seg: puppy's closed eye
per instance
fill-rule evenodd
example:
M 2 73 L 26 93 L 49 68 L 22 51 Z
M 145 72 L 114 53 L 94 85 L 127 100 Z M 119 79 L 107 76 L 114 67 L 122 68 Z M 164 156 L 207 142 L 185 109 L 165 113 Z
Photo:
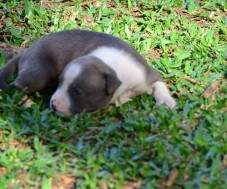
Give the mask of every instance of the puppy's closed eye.
M 80 87 L 75 86 L 73 87 L 72 87 L 71 91 L 73 95 L 77 96 L 82 95 L 83 92 L 82 89 L 78 88 Z

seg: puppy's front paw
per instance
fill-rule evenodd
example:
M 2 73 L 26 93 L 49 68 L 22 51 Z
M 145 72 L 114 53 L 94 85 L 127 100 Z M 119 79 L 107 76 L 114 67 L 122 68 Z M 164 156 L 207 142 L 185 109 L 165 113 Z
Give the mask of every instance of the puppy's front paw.
M 176 105 L 177 103 L 176 102 L 171 96 L 168 89 L 165 84 L 164 82 L 158 81 L 153 84 L 153 90 L 154 90 L 153 92 L 156 102 L 157 105 L 165 104 L 166 105 L 170 108 L 173 109 Z
M 171 109 L 175 108 L 177 104 L 175 100 L 170 96 L 161 96 L 163 97 L 159 97 L 156 102 L 156 106 L 157 105 L 165 104 L 166 105 Z

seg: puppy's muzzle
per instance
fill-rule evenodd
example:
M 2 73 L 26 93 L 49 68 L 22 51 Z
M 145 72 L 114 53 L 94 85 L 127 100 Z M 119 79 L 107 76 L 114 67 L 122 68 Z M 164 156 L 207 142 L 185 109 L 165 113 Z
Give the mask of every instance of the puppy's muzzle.
M 51 100 L 50 103 L 50 107 L 53 111 L 57 111 L 56 106 L 53 100 Z
M 70 107 L 70 102 L 67 95 L 65 94 L 67 93 L 60 91 L 62 90 L 57 90 L 53 95 L 51 98 L 50 103 L 50 107 L 53 111 L 61 113 L 65 115 L 67 115 L 71 114 Z

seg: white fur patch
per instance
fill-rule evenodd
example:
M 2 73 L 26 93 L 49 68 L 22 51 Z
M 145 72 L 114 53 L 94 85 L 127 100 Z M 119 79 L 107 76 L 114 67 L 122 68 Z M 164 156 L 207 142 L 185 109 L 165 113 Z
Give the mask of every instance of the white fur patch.
M 107 65 L 115 71 L 119 79 L 122 83 L 120 87 L 117 89 L 112 98 L 111 103 L 117 103 L 121 95 L 130 90 L 143 90 L 144 86 L 146 82 L 145 74 L 143 69 L 140 65 L 135 58 L 134 58 L 128 53 L 123 50 L 112 47 L 103 46 L 96 49 L 92 52 L 90 54 L 99 58 L 100 59 Z
M 170 108 L 174 108 L 176 106 L 176 102 L 175 101 L 171 96 L 167 87 L 165 83 L 160 81 L 155 82 L 152 86 L 153 88 L 153 94 L 155 98 L 157 106 L 158 105 L 165 104 Z
M 77 62 L 73 62 L 71 63 L 68 65 L 67 65 L 63 74 L 63 81 L 62 85 L 66 88 L 68 89 L 69 86 L 76 78 L 80 74 L 82 69 L 80 64 Z
M 81 72 L 81 67 L 78 63 L 74 62 L 72 63 L 71 63 L 66 67 L 64 72 L 63 75 L 63 82 L 61 86 L 57 88 L 56 92 L 52 95 L 50 103 L 51 103 L 55 106 L 56 110 L 57 111 L 65 114 L 68 115 L 70 114 L 70 102 L 68 94 L 68 89 L 71 84 L 75 79 Z

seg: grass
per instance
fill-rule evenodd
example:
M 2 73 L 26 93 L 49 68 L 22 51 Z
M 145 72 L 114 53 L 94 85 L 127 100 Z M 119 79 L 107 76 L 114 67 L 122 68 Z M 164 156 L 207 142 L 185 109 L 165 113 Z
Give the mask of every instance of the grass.
M 42 94 L 35 93 L 32 97 L 33 105 L 28 108 L 21 106 L 20 102 L 24 94 L 18 91 L 0 91 L 0 189 L 40 188 L 44 189 L 69 188 L 93 189 L 97 188 L 148 189 L 156 188 L 217 189 L 227 188 L 227 139 L 226 66 L 227 50 L 226 46 L 227 30 L 226 5 L 223 0 L 217 0 L 197 1 L 193 0 L 139 1 L 130 0 L 126 1 L 98 1 L 94 0 L 86 1 L 79 0 L 69 1 L 48 1 L 10 0 L 0 2 L 0 40 L 4 42 L 19 46 L 27 46 L 44 34 L 65 29 L 82 28 L 110 33 L 127 41 L 146 57 L 150 65 L 159 70 L 168 83 L 172 92 L 178 103 L 177 109 L 173 112 L 162 106 L 158 107 L 154 106 L 154 100 L 147 95 L 138 96 L 131 102 L 117 108 L 111 107 L 97 113 L 80 115 L 70 118 L 62 118 L 51 112 L 48 108 L 47 101 Z M 5 55 L 1 52 L 0 61 L 1 66 L 7 62 Z

